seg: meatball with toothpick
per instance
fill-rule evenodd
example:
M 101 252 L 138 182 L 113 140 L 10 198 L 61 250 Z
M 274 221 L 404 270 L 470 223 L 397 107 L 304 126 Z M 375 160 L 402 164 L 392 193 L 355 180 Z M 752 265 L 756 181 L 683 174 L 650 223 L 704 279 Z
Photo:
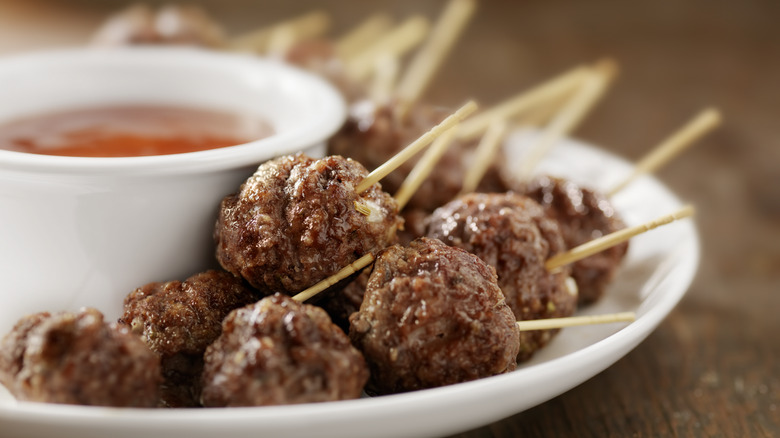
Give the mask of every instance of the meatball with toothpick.
M 543 208 L 530 198 L 510 192 L 498 194 L 470 194 L 456 199 L 436 210 L 428 219 L 427 236 L 440 239 L 445 243 L 465 250 L 477 256 L 496 270 L 500 287 L 518 320 L 542 319 L 571 316 L 576 309 L 577 299 L 576 287 L 569 279 L 570 267 L 563 267 L 549 273 L 544 264 L 549 257 L 566 250 L 563 238 L 556 222 L 546 216 Z M 529 331 L 521 334 L 521 346 L 518 361 L 528 359 L 534 352 L 548 343 L 558 330 Z
M 364 354 L 371 370 L 371 378 L 366 391 L 378 394 L 405 392 L 459 383 L 499 374 L 514 370 L 519 346 L 516 321 L 497 284 L 495 270 L 470 253 L 450 247 L 435 239 L 420 238 L 406 247 L 395 245 L 383 251 L 376 261 L 368 282 L 363 302 L 358 312 L 350 316 L 350 336 L 353 342 Z
M 359 194 L 355 188 L 369 174 L 359 162 L 337 156 L 315 159 L 299 154 L 275 159 L 265 163 L 242 185 L 239 192 L 223 199 L 215 231 L 217 259 L 226 270 L 242 277 L 266 296 L 279 291 L 290 295 L 301 291 L 332 275 L 365 254 L 376 252 L 393 243 L 396 238 L 396 231 L 402 224 L 395 201 L 376 184 Z
M 202 404 L 209 407 L 278 405 L 321 402 L 359 398 L 369 375 L 363 356 L 351 345 L 347 336 L 333 324 L 325 311 L 319 307 L 299 303 L 286 295 L 276 294 L 230 313 L 223 322 L 222 335 L 206 349 L 203 379 Z

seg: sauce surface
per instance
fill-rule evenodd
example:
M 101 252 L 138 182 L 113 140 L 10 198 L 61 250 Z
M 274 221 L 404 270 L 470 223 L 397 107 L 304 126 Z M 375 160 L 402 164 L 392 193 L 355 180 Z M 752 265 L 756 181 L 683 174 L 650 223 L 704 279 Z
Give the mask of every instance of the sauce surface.
M 33 116 L 0 124 L 0 149 L 37 154 L 86 157 L 124 157 L 162 155 L 199 151 L 237 145 L 268 136 L 274 131 L 266 121 L 226 112 L 182 107 L 154 106 L 112 106 L 72 110 Z

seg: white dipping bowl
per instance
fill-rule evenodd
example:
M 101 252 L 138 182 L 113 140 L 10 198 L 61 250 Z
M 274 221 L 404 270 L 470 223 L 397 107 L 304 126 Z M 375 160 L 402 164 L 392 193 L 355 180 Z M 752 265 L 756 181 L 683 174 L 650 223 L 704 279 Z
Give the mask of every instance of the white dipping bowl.
M 190 153 L 142 157 L 98 158 L 50 156 L 0 150 L 0 336 L 9 330 L 15 321 L 27 314 L 40 311 L 74 310 L 85 305 L 98 308 L 110 318 L 118 317 L 125 294 L 148 282 L 178 280 L 216 265 L 212 235 L 220 200 L 236 190 L 260 163 L 270 158 L 302 151 L 314 157 L 324 154 L 324 141 L 342 125 L 346 107 L 339 93 L 322 79 L 275 61 L 194 49 L 149 47 L 120 49 L 77 49 L 0 58 L 0 123 L 23 117 L 72 109 L 133 104 L 202 108 L 261 118 L 271 124 L 274 135 L 242 145 Z

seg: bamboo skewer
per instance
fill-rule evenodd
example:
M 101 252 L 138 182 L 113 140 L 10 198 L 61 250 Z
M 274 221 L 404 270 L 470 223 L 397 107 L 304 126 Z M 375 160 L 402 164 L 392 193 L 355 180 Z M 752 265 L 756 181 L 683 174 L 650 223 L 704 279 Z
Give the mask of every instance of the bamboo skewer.
M 388 32 L 364 50 L 350 58 L 346 64 L 346 69 L 349 75 L 356 80 L 365 80 L 371 73 L 375 66 L 375 59 L 379 56 L 386 54 L 393 56 L 400 57 L 423 41 L 429 30 L 430 26 L 428 20 L 421 16 L 415 16 L 408 19 Z
M 370 173 L 355 189 L 357 193 L 361 193 L 386 176 L 421 150 L 428 145 L 437 137 L 454 126 L 477 109 L 476 102 L 470 101 L 463 106 L 440 123 L 434 127 Z
M 361 257 L 335 274 L 323 280 L 301 292 L 292 297 L 292 299 L 298 302 L 303 302 L 363 269 L 374 262 L 375 258 L 373 254 L 369 253 Z
M 262 53 L 267 51 L 270 43 L 276 32 L 279 39 L 278 32 L 287 32 L 294 35 L 302 32 L 310 37 L 320 34 L 325 32 L 330 25 L 330 17 L 325 11 L 314 11 L 267 27 L 265 27 L 239 36 L 232 39 L 228 44 L 231 49 L 241 51 L 249 51 L 257 53 Z
M 580 66 L 563 73 L 515 96 L 473 117 L 461 124 L 458 133 L 458 138 L 466 140 L 472 140 L 482 135 L 492 122 L 497 119 L 510 119 L 530 109 L 561 98 L 576 89 L 586 76 L 589 70 L 586 66 Z
M 450 0 L 440 18 L 432 31 L 429 39 L 411 61 L 406 73 L 401 80 L 396 94 L 399 102 L 397 116 L 401 119 L 405 119 L 411 106 L 417 101 L 461 33 L 474 12 L 476 5 L 475 0 Z
M 520 331 L 542 330 L 555 329 L 567 327 L 586 325 L 601 324 L 621 322 L 633 322 L 636 318 L 635 312 L 622 312 L 618 313 L 600 315 L 568 317 L 518 321 L 516 324 Z
M 604 93 L 617 71 L 616 65 L 610 60 L 605 60 L 598 63 L 581 83 L 580 87 L 537 138 L 536 142 L 532 145 L 519 170 L 518 175 L 519 180 L 526 181 L 531 177 L 533 170 L 550 148 L 564 136 L 570 133 L 582 120 Z
M 694 119 L 675 132 L 656 147 L 647 155 L 637 163 L 631 175 L 609 191 L 607 196 L 613 196 L 637 178 L 646 174 L 652 173 L 693 144 L 697 140 L 717 127 L 721 122 L 722 118 L 719 110 L 708 108 L 698 114 Z
M 351 30 L 339 38 L 335 43 L 335 51 L 342 60 L 348 60 L 367 48 L 375 41 L 376 41 L 392 27 L 393 20 L 388 14 L 380 13 L 371 16 Z
M 692 216 L 695 211 L 693 207 L 688 205 L 674 213 L 663 216 L 649 222 L 617 231 L 606 235 L 549 258 L 544 265 L 548 271 L 552 271 L 566 265 L 577 261 L 602 251 L 625 241 L 635 236 L 680 219 Z
M 457 127 L 453 127 L 441 134 L 426 151 L 425 153 L 402 183 L 394 197 L 397 202 L 399 212 L 403 209 L 408 202 L 433 169 L 441 157 L 452 143 Z
M 508 128 L 507 122 L 501 118 L 493 122 L 490 126 L 477 147 L 471 164 L 464 177 L 463 185 L 459 196 L 468 193 L 474 192 L 477 188 L 481 180 L 494 160 L 499 147 L 501 146 L 501 142 Z
M 375 73 L 369 89 L 369 95 L 373 103 L 378 106 L 384 105 L 391 100 L 393 91 L 400 67 L 398 58 L 390 54 L 384 54 L 377 57 L 375 61 Z

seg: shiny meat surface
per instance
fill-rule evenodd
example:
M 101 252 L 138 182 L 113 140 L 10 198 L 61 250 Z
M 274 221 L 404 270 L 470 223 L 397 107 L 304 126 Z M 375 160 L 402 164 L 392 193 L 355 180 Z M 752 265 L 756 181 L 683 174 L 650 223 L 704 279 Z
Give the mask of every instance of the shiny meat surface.
M 203 405 L 212 407 L 277 405 L 331 401 L 358 398 L 368 377 L 368 370 L 361 354 L 351 345 L 347 336 L 335 326 L 322 308 L 296 302 L 284 295 L 275 294 L 256 303 L 233 311 L 224 321 L 222 335 L 206 350 L 202 397 Z
M 476 257 L 460 249 L 449 247 L 438 240 L 421 238 L 404 247 L 394 245 L 383 252 L 377 260 L 368 282 L 365 298 L 359 312 L 351 316 L 350 338 L 364 354 L 371 370 L 371 378 L 367 391 L 379 394 L 403 392 L 448 385 L 503 373 L 515 369 L 519 343 L 515 319 L 496 282 L 495 271 Z
M 22 318 L 0 343 L 0 382 L 19 400 L 52 403 L 128 407 L 155 407 L 158 401 L 158 386 L 161 380 L 159 358 L 124 326 L 104 322 L 103 315 L 95 309 L 83 309 L 77 313 L 67 312 L 53 313 L 44 312 Z
M 576 309 L 577 294 L 567 287 L 566 280 L 570 272 L 567 267 L 551 273 L 545 269 L 544 262 L 551 256 L 566 249 L 556 222 L 546 216 L 541 206 L 529 198 L 509 192 L 501 194 L 470 194 L 452 201 L 434 212 L 429 219 L 427 236 L 440 239 L 447 244 L 461 248 L 477 256 L 496 270 L 499 285 L 518 320 L 540 319 L 570 316 Z M 557 330 L 521 332 L 521 347 L 518 360 L 527 359 L 537 350 L 547 344 Z
M 540 177 L 533 180 L 526 189 L 526 195 L 534 199 L 544 207 L 547 215 L 557 221 L 567 247 L 573 248 L 594 239 L 624 228 L 624 224 L 610 202 L 600 193 L 560 178 Z M 576 282 L 579 290 L 579 304 L 584 305 L 598 301 L 614 277 L 628 249 L 628 241 L 572 264 L 572 276 Z
M 355 161 L 336 156 L 316 160 L 300 154 L 275 159 L 265 163 L 241 187 L 240 192 L 223 198 L 215 231 L 217 259 L 226 270 L 241 276 L 266 295 L 276 292 L 297 293 L 330 276 L 367 253 L 379 251 L 395 241 L 397 228 L 402 224 L 395 202 L 377 183 L 359 195 L 354 189 L 368 173 L 362 165 Z M 366 209 L 367 215 L 357 210 L 356 204 Z
M 161 357 L 164 380 L 161 387 L 161 405 L 173 407 L 197 406 L 199 397 L 198 390 L 204 350 L 221 334 L 222 320 L 232 310 L 257 301 L 258 297 L 241 279 L 227 272 L 215 270 L 210 270 L 192 276 L 182 282 L 178 281 L 151 283 L 133 291 L 125 298 L 124 312 L 118 322 L 125 324 Z

